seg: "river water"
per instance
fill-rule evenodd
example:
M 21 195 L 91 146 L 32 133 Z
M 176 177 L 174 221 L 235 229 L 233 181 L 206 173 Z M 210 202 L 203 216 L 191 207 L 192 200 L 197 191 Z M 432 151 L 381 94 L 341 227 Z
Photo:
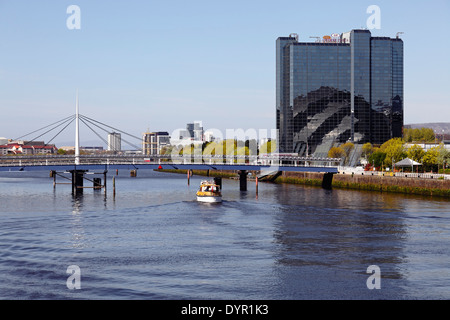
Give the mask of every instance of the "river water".
M 257 196 L 253 182 L 249 182 L 248 192 L 239 192 L 239 181 L 223 180 L 223 204 L 204 204 L 195 202 L 195 193 L 203 177 L 192 176 L 189 187 L 184 175 L 139 170 L 137 178 L 131 178 L 128 171 L 122 170 L 116 178 L 117 194 L 113 198 L 111 179 L 109 175 L 107 193 L 87 189 L 82 196 L 72 197 L 70 185 L 57 185 L 55 190 L 48 172 L 0 173 L 0 299 L 152 299 L 156 300 L 195 299 L 290 300 L 319 299 L 450 299 L 450 202 L 442 199 L 342 190 L 329 191 L 312 187 L 260 183 Z M 71 265 L 79 268 L 75 278 L 68 269 Z M 377 266 L 380 272 L 367 272 L 368 266 Z M 380 285 L 379 289 L 369 289 L 368 282 Z M 69 276 L 80 289 L 68 285 Z

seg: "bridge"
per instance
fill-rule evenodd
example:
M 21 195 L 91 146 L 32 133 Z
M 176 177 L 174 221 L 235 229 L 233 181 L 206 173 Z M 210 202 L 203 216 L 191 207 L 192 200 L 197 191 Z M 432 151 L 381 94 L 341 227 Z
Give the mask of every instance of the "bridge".
M 146 169 L 181 169 L 204 170 L 236 170 L 259 171 L 268 170 L 310 172 L 338 173 L 337 166 L 341 159 L 286 156 L 247 156 L 235 155 L 227 156 L 183 155 L 116 155 L 101 154 L 97 155 L 81 155 L 77 157 L 72 155 L 14 156 L 0 156 L 0 171 L 26 171 L 47 170 L 50 168 L 55 168 L 67 170 L 74 169 L 86 170 L 96 168 L 101 168 L 116 169 L 123 168 Z
M 151 156 L 137 155 L 128 156 L 124 155 L 82 155 L 78 156 L 56 155 L 48 155 L 44 156 L 0 156 L 0 171 L 50 171 L 55 180 L 53 185 L 56 185 L 56 176 L 60 176 L 66 179 L 61 173 L 72 173 L 71 181 L 74 192 L 81 191 L 85 188 L 83 182 L 85 175 L 91 173 L 95 175 L 95 171 L 104 170 L 98 174 L 103 174 L 104 178 L 103 186 L 98 179 L 90 180 L 94 183 L 94 187 L 103 187 L 106 191 L 106 173 L 110 170 L 129 170 L 136 175 L 138 170 L 165 170 L 169 169 L 182 170 L 211 170 L 238 171 L 240 178 L 240 191 L 247 191 L 247 176 L 249 171 L 274 173 L 289 172 L 311 172 L 324 173 L 323 188 L 331 188 L 332 176 L 338 173 L 337 165 L 341 159 L 283 156 L 241 156 L 237 155 L 231 156 L 177 155 L 155 155 Z
M 8 155 L 0 156 L 0 171 L 50 171 L 56 186 L 56 176 L 60 175 L 67 179 L 62 173 L 72 173 L 71 183 L 74 191 L 80 191 L 84 188 L 83 183 L 86 174 L 96 174 L 95 170 L 103 170 L 99 173 L 104 175 L 104 185 L 100 184 L 98 178 L 93 179 L 94 187 L 103 187 L 106 191 L 106 173 L 110 170 L 128 169 L 136 174 L 138 170 L 158 170 L 171 169 L 192 171 L 193 170 L 212 170 L 239 171 L 241 190 L 246 190 L 248 171 L 272 173 L 278 173 L 286 171 L 295 172 L 311 172 L 324 173 L 324 179 L 323 186 L 330 189 L 333 175 L 338 173 L 338 165 L 341 159 L 302 157 L 289 154 L 268 154 L 257 156 L 231 155 L 208 155 L 186 154 L 152 155 L 134 154 L 107 154 L 85 155 L 80 154 L 79 126 L 80 120 L 104 141 L 99 134 L 92 129 L 92 125 L 99 127 L 100 122 L 79 114 L 78 97 L 77 93 L 76 111 L 75 115 L 55 123 L 59 124 L 46 132 L 46 133 L 61 126 L 65 126 L 58 134 L 62 132 L 72 121 L 76 121 L 75 140 L 75 155 Z M 112 127 L 106 125 L 108 128 L 123 132 Z

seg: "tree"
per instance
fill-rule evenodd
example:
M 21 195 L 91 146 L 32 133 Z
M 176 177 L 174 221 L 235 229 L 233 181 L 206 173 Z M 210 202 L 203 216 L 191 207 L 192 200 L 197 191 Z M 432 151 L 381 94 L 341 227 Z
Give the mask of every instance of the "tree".
M 261 154 L 265 154 L 272 153 L 276 152 L 277 148 L 276 141 L 272 140 L 269 140 L 269 141 L 261 145 L 260 150 L 259 148 L 259 153 Z
M 425 152 L 423 148 L 421 146 L 417 145 L 412 145 L 407 151 L 407 157 L 411 159 L 418 162 L 422 162 L 422 159 L 425 154 Z
M 203 146 L 203 155 L 206 156 L 212 156 L 216 155 L 216 151 L 219 145 L 218 143 L 214 142 L 209 142 Z M 217 154 L 219 154 L 218 152 Z
M 342 145 L 341 144 L 341 148 L 345 151 L 345 156 L 348 157 L 350 156 L 350 154 L 354 147 L 354 144 L 350 142 L 348 142 L 346 143 Z
M 450 151 L 449 151 L 445 148 L 443 144 L 440 144 L 439 148 L 438 149 L 437 162 L 444 170 L 444 168 L 450 161 Z
M 438 161 L 437 160 L 439 154 L 439 150 L 438 147 L 434 147 L 429 150 L 426 153 L 423 157 L 423 163 L 424 169 L 428 170 L 432 170 L 437 168 Z
M 246 140 L 245 143 L 245 148 L 246 146 L 249 150 L 249 154 L 252 155 L 257 155 L 258 153 L 258 144 L 256 139 L 252 139 L 250 140 Z
M 370 164 L 372 164 L 376 167 L 381 167 L 385 161 L 387 154 L 379 149 L 377 149 L 370 155 L 368 160 Z
M 237 155 L 243 156 L 242 155 L 248 156 L 250 155 L 250 151 L 248 147 L 246 146 L 242 147 L 241 146 L 238 150 L 237 148 Z
M 424 142 L 434 142 L 436 137 L 435 133 L 434 133 L 433 129 L 429 128 L 422 128 L 421 131 L 421 136 Z
M 240 158 L 237 159 L 237 163 L 244 163 L 249 159 L 247 158 L 250 154 L 250 151 L 248 147 L 246 146 L 244 146 L 237 149 L 237 156 L 245 156 L 246 159 Z
M 364 154 L 366 160 L 367 160 L 369 156 L 373 153 L 374 149 L 373 145 L 371 143 L 367 143 L 363 145 L 362 150 Z
M 223 153 L 227 155 L 228 156 L 233 156 L 237 154 L 237 149 L 238 141 L 235 139 L 228 139 L 223 141 Z
M 162 155 L 169 155 L 173 152 L 172 151 L 175 147 L 176 146 L 168 145 L 170 146 L 165 146 L 161 148 L 160 153 Z
M 328 157 L 331 158 L 337 158 L 335 159 L 341 158 L 341 159 L 345 157 L 346 155 L 346 154 L 345 150 L 341 147 L 332 147 L 329 151 L 328 153 Z
M 419 128 L 413 129 L 405 128 L 404 131 L 404 140 L 409 143 L 414 142 L 434 142 L 435 140 L 435 134 L 432 128 Z
M 404 141 L 400 138 L 393 138 L 384 143 L 380 148 L 380 151 L 386 154 L 385 163 L 385 165 L 390 166 L 392 167 L 393 163 L 403 160 L 407 156 L 406 151 L 404 144 Z

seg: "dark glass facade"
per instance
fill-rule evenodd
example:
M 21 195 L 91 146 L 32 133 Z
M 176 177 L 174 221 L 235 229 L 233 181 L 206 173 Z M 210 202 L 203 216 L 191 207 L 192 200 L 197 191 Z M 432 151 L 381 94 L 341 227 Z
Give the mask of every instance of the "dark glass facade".
M 277 77 L 276 91 L 277 129 L 279 129 L 279 146 L 281 152 L 295 152 L 301 155 L 312 154 L 321 155 L 326 154 L 333 145 L 349 141 L 360 143 L 370 142 L 374 144 L 381 144 L 393 137 L 401 137 L 403 125 L 403 43 L 401 39 L 372 37 L 369 30 L 353 30 L 348 33 L 341 34 L 335 42 L 298 43 L 297 37 L 282 37 L 277 39 Z

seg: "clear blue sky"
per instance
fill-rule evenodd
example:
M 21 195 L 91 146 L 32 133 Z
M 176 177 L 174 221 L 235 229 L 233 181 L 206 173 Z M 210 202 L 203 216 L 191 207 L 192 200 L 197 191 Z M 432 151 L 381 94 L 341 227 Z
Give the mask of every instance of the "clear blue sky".
M 270 129 L 275 128 L 275 42 L 278 37 L 298 33 L 301 41 L 311 41 L 310 37 L 346 32 L 352 29 L 366 27 L 368 5 L 378 5 L 381 9 L 381 30 L 372 30 L 373 35 L 394 37 L 400 30 L 405 43 L 405 123 L 450 122 L 450 0 L 414 1 L 290 1 L 240 0 L 214 1 L 151 1 L 55 0 L 49 1 L 0 0 L 0 137 L 14 138 L 75 113 L 75 91 L 79 88 L 81 113 L 138 136 L 148 128 L 153 131 L 171 131 L 184 127 L 187 122 L 202 120 L 205 128 L 217 128 L 223 132 L 227 129 L 241 128 Z M 81 8 L 81 30 L 70 30 L 66 27 L 67 7 L 73 4 Z

